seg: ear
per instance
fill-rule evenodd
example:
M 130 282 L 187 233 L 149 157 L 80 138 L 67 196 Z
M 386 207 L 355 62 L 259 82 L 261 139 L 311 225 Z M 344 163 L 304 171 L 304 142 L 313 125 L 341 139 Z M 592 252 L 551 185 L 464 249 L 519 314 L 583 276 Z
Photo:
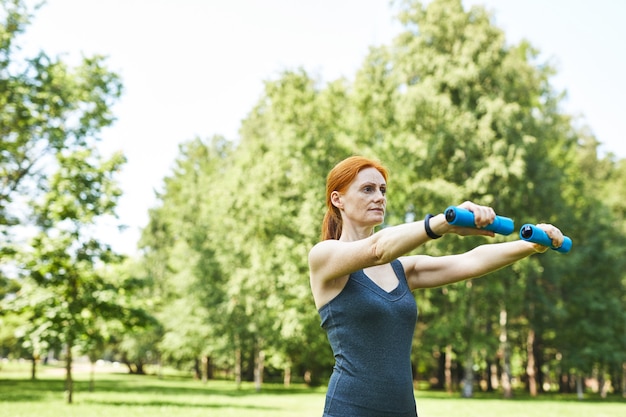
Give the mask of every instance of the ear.
M 337 191 L 333 191 L 331 194 L 330 199 L 332 204 L 336 207 L 340 209 L 340 210 L 343 209 L 343 204 L 341 196 L 339 192 Z

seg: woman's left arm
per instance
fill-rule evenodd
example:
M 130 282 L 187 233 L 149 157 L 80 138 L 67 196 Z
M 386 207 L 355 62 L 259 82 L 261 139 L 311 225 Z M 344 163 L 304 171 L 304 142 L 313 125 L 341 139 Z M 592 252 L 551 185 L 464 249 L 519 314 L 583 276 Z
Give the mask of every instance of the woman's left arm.
M 522 240 L 516 241 L 481 245 L 467 252 L 461 254 L 438 257 L 423 255 L 408 256 L 400 258 L 404 268 L 410 290 L 421 288 L 432 288 L 482 276 L 500 269 L 535 253 L 541 253 L 546 251 L 548 247 Z M 559 247 L 563 241 L 563 236 L 559 229 L 551 225 L 541 224 L 537 226 L 543 229 L 551 237 L 554 247 Z

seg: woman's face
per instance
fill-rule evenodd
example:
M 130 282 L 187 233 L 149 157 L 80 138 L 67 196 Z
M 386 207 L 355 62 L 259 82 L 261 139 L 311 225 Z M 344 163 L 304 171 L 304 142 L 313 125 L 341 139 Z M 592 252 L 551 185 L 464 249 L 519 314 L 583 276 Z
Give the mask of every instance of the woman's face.
M 351 222 L 359 226 L 373 226 L 381 224 L 384 220 L 386 205 L 386 183 L 384 177 L 377 169 L 371 167 L 361 170 L 353 181 L 344 193 L 333 192 L 333 204 L 340 208 L 346 220 Z

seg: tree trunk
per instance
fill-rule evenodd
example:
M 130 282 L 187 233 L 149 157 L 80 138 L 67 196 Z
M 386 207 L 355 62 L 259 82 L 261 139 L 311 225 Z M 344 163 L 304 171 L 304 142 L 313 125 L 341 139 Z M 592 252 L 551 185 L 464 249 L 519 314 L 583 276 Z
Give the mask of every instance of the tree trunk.
M 283 378 L 284 385 L 285 387 L 289 387 L 291 383 L 292 372 L 291 367 L 290 365 L 286 365 L 284 371 L 284 380 Z
M 447 393 L 452 393 L 453 390 L 452 385 L 452 345 L 446 345 L 445 358 L 445 368 L 444 372 L 445 378 L 445 385 Z
M 66 387 L 67 403 L 70 404 L 73 402 L 73 388 L 72 367 L 72 360 L 73 362 L 72 353 L 72 341 L 68 340 L 66 351 Z
M 95 374 L 96 362 L 94 361 L 90 361 L 90 371 L 89 388 L 89 392 L 94 392 L 95 388 Z
M 438 354 L 437 359 L 436 384 L 431 384 L 431 388 L 440 390 L 444 390 L 446 387 L 445 383 L 446 379 L 445 372 L 446 356 L 445 351 L 439 351 Z
M 488 373 L 489 377 L 488 386 L 490 388 L 487 390 L 491 392 L 499 388 L 499 382 L 498 377 L 499 373 L 497 359 L 493 362 L 488 362 L 488 367 L 489 371 Z
M 567 382 L 568 382 L 566 373 L 561 371 L 559 374 L 559 393 L 567 393 L 568 391 L 567 387 Z
M 543 353 L 544 346 L 542 338 L 542 332 L 536 333 L 535 331 L 533 348 L 535 364 L 535 368 L 537 385 L 537 393 L 544 393 L 545 391 L 544 387 L 546 380 L 546 376 L 543 370 L 544 360 L 544 351 Z
M 601 398 L 605 399 L 607 396 L 609 385 L 608 381 L 605 378 L 603 370 L 600 370 L 598 377 L 598 384 L 600 395 Z
M 212 357 L 207 355 L 206 358 L 206 370 L 205 368 L 206 376 L 207 380 L 211 380 L 214 379 L 214 368 L 213 364 Z
M 37 361 L 37 355 L 33 355 L 32 357 L 31 370 L 31 380 L 35 380 L 36 379 Z
M 145 372 L 144 363 L 140 361 L 137 361 L 136 365 L 136 373 L 139 375 L 145 375 Z
M 202 373 L 201 368 L 200 361 L 196 356 L 194 359 L 193 371 L 194 369 L 194 379 L 199 380 L 203 379 L 202 378 Z
M 241 387 L 242 379 L 242 365 L 241 361 L 242 361 L 241 349 L 238 347 L 235 351 L 235 380 L 237 388 L 238 389 L 242 388 Z
M 584 399 L 583 384 L 583 378 L 581 374 L 577 374 L 576 379 L 576 384 L 577 398 L 580 400 Z
M 467 351 L 465 361 L 465 366 L 463 380 L 462 397 L 467 398 L 471 398 L 473 395 L 474 371 L 473 369 L 474 365 L 473 359 L 472 344 L 474 312 L 473 293 L 473 288 L 472 281 L 468 280 L 466 283 L 466 287 L 468 290 L 467 305 L 466 328 Z
M 501 378 L 504 398 L 511 398 L 512 396 L 511 376 L 510 355 L 508 341 L 507 318 L 507 311 L 503 308 L 500 313 L 500 340 L 503 366 Z
M 527 338 L 527 362 L 526 371 L 528 379 L 528 389 L 531 397 L 537 397 L 537 386 L 536 375 L 535 358 L 534 347 L 535 337 L 535 333 L 533 329 L 530 329 Z
M 255 357 L 254 376 L 255 388 L 257 392 L 261 391 L 263 380 L 264 364 L 265 354 L 263 350 L 259 349 Z
M 490 358 L 490 356 L 487 356 L 486 361 L 486 374 L 485 378 L 486 384 L 486 392 L 493 392 L 497 385 L 497 381 L 498 380 L 494 381 L 494 372 L 493 374 L 495 368 L 494 364 Z M 485 334 L 492 334 L 493 330 L 493 325 L 492 320 L 488 319 L 485 326 Z
M 201 370 L 201 379 L 203 384 L 206 384 L 208 381 L 208 376 L 209 360 L 208 356 L 204 355 L 203 354 L 201 361 L 202 365 Z
M 473 395 L 473 386 L 474 378 L 473 363 L 473 359 L 470 351 L 470 353 L 467 356 L 463 381 L 462 398 L 471 398 Z
M 625 362 L 623 363 L 622 364 L 622 380 L 621 384 L 622 386 L 622 397 L 625 398 L 626 398 L 626 362 Z

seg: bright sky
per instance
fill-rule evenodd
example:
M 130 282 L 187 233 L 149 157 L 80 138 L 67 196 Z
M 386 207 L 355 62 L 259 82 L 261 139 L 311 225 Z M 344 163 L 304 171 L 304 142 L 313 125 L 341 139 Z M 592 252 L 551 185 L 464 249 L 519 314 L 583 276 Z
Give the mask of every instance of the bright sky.
M 121 235 L 106 227 L 107 238 L 117 251 L 134 254 L 140 230 L 147 222 L 149 208 L 155 205 L 154 190 L 158 190 L 178 153 L 178 144 L 196 137 L 207 138 L 217 134 L 237 139 L 239 124 L 261 96 L 264 80 L 273 79 L 283 70 L 302 67 L 327 82 L 343 76 L 351 79 L 371 46 L 389 43 L 399 30 L 388 0 L 50 0 L 37 14 L 21 41 L 27 55 L 43 49 L 49 56 L 61 55 L 66 62 L 77 63 L 81 53 L 87 56 L 101 54 L 109 57 L 108 67 L 122 75 L 125 93 L 114 111 L 119 120 L 102 134 L 104 153 L 122 149 L 129 160 L 120 178 L 124 192 L 118 210 L 121 222 L 130 227 Z M 569 92 L 564 111 L 581 117 L 604 145 L 601 149 L 626 159 L 624 135 L 626 128 L 626 49 L 623 44 L 626 34 L 626 0 L 463 0 L 465 7 L 481 3 L 494 13 L 496 25 L 504 30 L 510 44 L 525 38 L 556 66 L 558 74 L 553 81 L 555 88 Z

